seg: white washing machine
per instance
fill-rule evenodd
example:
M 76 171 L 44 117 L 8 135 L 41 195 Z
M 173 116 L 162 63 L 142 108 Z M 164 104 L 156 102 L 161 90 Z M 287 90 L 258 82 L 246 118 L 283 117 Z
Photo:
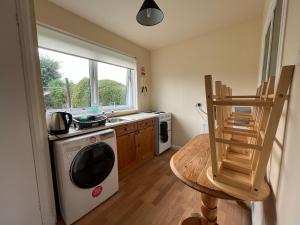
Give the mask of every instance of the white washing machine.
M 57 182 L 60 205 L 61 213 L 66 225 L 71 224 L 86 214 L 101 203 L 117 192 L 119 187 L 118 183 L 117 152 L 115 131 L 111 129 L 101 131 L 63 140 L 54 142 L 54 156 Z

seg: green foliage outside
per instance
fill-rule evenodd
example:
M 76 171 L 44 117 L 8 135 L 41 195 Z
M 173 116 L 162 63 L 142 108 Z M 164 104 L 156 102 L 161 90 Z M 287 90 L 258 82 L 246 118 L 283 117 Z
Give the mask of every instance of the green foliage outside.
M 60 67 L 60 63 L 57 61 L 53 60 L 50 58 L 46 56 L 41 55 L 40 58 L 40 66 L 43 85 L 43 87 L 48 87 L 49 82 L 55 79 L 60 79 L 61 77 L 61 75 L 58 71 Z
M 53 79 L 55 80 L 51 80 L 48 85 L 48 90 L 50 94 L 49 95 L 47 99 L 49 99 L 49 102 L 45 103 L 50 107 L 55 108 L 64 108 L 66 105 L 66 85 L 62 80 L 58 79 Z
M 100 102 L 103 106 L 107 106 L 115 104 L 116 105 L 125 105 L 126 103 L 126 86 L 118 82 L 112 80 L 104 79 L 106 80 L 102 80 L 98 81 L 99 94 L 99 98 Z
M 46 56 L 40 55 L 40 61 L 41 75 L 44 91 L 45 104 L 47 109 L 60 108 L 66 108 L 67 104 L 67 90 L 65 82 L 62 78 L 62 76 L 59 72 L 60 62 L 53 60 Z M 120 83 L 113 80 L 106 79 L 98 81 L 99 95 L 100 104 L 104 106 L 115 105 L 126 105 L 126 86 Z M 76 84 L 70 81 L 69 84 L 71 96 L 71 104 L 73 108 L 89 107 L 91 104 L 90 87 L 89 78 L 83 78 Z
M 90 105 L 91 100 L 90 91 L 90 83 L 88 78 L 82 78 L 78 83 L 73 85 L 71 99 L 72 107 L 76 108 L 81 107 L 89 107 Z
M 54 60 L 46 56 L 40 55 L 40 61 L 41 77 L 43 85 L 44 91 L 44 99 L 46 108 L 64 108 L 66 105 L 66 87 L 65 83 L 61 80 L 61 74 L 59 73 L 60 63 L 60 62 Z
M 126 86 L 113 80 L 100 80 L 98 82 L 99 94 L 99 98 L 101 105 L 106 106 L 113 105 L 114 103 L 117 105 L 122 105 L 126 104 Z M 91 102 L 89 80 L 88 78 L 82 78 L 77 84 L 73 84 L 71 101 L 72 103 L 72 107 L 76 108 L 83 107 L 89 107 Z

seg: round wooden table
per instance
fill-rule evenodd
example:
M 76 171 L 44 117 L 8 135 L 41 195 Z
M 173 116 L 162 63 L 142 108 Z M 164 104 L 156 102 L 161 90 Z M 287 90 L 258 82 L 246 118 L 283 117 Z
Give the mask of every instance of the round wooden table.
M 202 217 L 198 214 L 191 215 L 191 217 L 183 221 L 181 225 L 202 225 L 204 224 L 213 225 L 217 224 L 217 207 L 218 199 L 240 200 L 223 192 L 212 184 L 209 180 L 207 176 L 207 168 L 211 165 L 210 158 L 209 138 L 208 134 L 203 134 L 197 136 L 191 140 L 176 153 L 173 156 L 170 161 L 170 165 L 173 172 L 179 179 L 187 185 L 201 193 L 202 200 L 203 204 L 201 208 Z

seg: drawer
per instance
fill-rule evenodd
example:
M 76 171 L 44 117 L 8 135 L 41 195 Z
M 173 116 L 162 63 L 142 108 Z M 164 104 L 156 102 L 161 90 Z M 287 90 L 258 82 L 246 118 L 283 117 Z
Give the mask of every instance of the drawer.
M 138 129 L 142 129 L 152 126 L 154 126 L 154 119 L 146 119 L 148 120 L 139 121 L 138 124 Z
M 123 125 L 122 125 L 115 128 L 116 134 L 118 136 L 119 136 L 130 133 L 135 132 L 137 129 L 137 123 L 131 123 Z

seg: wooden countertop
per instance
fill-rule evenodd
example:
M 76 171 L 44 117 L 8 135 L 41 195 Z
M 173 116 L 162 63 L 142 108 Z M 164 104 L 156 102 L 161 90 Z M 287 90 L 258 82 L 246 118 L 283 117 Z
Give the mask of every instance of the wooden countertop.
M 133 114 L 124 116 L 118 116 L 118 117 L 126 119 L 125 121 L 113 123 L 106 123 L 106 125 L 102 126 L 85 129 L 79 130 L 77 130 L 71 127 L 68 133 L 60 135 L 49 135 L 49 141 L 54 141 L 67 138 L 89 133 L 107 129 L 116 127 L 122 125 L 137 122 L 139 121 L 158 117 L 158 115 L 150 113 L 137 113 Z
M 210 157 L 209 138 L 208 134 L 202 134 L 197 136 L 192 139 L 176 153 L 173 156 L 170 161 L 170 165 L 172 170 L 177 177 L 184 183 L 197 191 L 211 195 L 211 196 L 223 199 L 237 200 L 237 199 L 225 193 L 213 185 L 209 180 L 207 176 L 207 169 L 211 164 Z

